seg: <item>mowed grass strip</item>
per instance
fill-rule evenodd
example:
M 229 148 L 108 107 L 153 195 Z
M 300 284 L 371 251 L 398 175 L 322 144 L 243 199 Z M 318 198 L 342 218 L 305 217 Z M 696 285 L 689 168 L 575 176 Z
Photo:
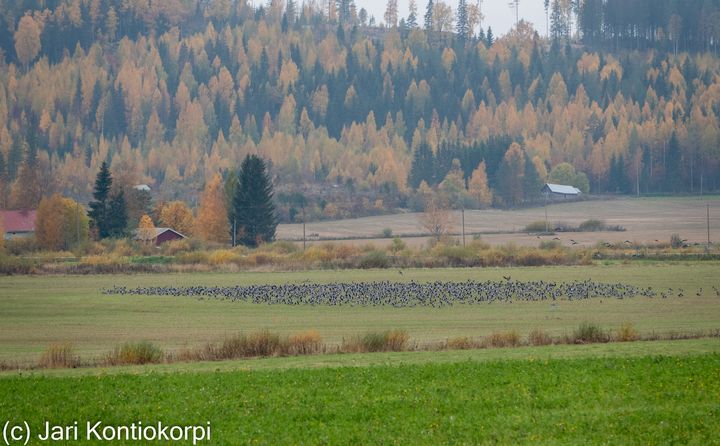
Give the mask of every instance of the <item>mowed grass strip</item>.
M 601 444 L 713 444 L 720 429 L 720 354 L 708 354 L 696 356 L 541 360 L 467 361 L 460 363 L 261 371 L 127 375 L 107 375 L 73 378 L 17 377 L 0 380 L 0 414 L 28 421 L 35 430 L 46 420 L 58 423 L 101 419 L 105 424 L 127 424 L 135 421 L 192 424 L 212 423 L 214 444 L 481 444 L 486 443 Z
M 496 331 L 518 331 L 523 338 L 535 327 L 557 336 L 572 332 L 582 322 L 593 322 L 612 332 L 628 321 L 641 333 L 718 329 L 720 318 L 720 300 L 711 287 L 720 285 L 720 262 L 684 262 L 678 263 L 613 265 L 609 266 L 465 269 L 426 269 L 404 270 L 402 276 L 395 270 L 309 271 L 300 272 L 261 273 L 58 276 L 18 276 L 0 277 L 0 361 L 35 363 L 49 345 L 70 343 L 84 359 L 103 356 L 124 342 L 150 341 L 167 351 L 198 347 L 241 332 L 246 333 L 265 329 L 286 335 L 315 329 L 326 343 L 340 343 L 343 339 L 373 331 L 405 330 L 414 341 L 430 342 L 465 336 L 472 337 L 486 336 Z M 662 299 L 637 298 L 621 300 L 609 299 L 559 303 L 554 306 L 546 302 L 457 306 L 441 308 L 337 307 L 262 305 L 181 297 L 107 296 L 101 293 L 101 288 L 114 286 L 154 286 L 229 285 L 313 282 L 364 281 L 500 280 L 509 275 L 514 280 L 572 281 L 590 279 L 600 282 L 622 282 L 644 287 L 685 289 L 685 297 Z M 701 296 L 695 295 L 702 288 Z

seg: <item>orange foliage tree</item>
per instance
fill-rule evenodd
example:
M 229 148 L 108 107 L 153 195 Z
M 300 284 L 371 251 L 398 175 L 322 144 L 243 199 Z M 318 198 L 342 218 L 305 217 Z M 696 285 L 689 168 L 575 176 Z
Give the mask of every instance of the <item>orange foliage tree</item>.
M 224 194 L 223 182 L 220 175 L 216 174 L 214 178 L 207 184 L 203 192 L 194 228 L 194 234 L 206 241 L 211 241 L 225 243 L 228 241 L 230 232 Z
M 473 172 L 470 179 L 468 187 L 471 195 L 476 201 L 479 207 L 483 208 L 488 207 L 492 204 L 493 194 L 488 184 L 488 179 L 486 171 L 485 161 L 483 160 Z
M 192 211 L 184 201 L 173 201 L 164 205 L 161 209 L 159 215 L 159 224 L 163 227 L 169 227 L 185 235 L 189 235 L 193 232 L 194 218 Z
M 89 228 L 89 221 L 84 210 L 72 199 L 63 197 L 57 193 L 50 197 L 41 199 L 36 216 L 36 238 L 39 245 L 44 249 L 58 251 L 56 250 L 68 249 L 80 242 L 87 240 Z
M 143 214 L 139 221 L 137 233 L 137 238 L 142 241 L 147 242 L 154 240 L 155 235 L 155 226 L 150 216 Z

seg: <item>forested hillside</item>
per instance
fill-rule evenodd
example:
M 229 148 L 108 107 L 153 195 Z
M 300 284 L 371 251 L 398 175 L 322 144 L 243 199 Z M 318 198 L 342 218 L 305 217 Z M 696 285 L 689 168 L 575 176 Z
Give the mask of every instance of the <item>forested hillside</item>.
M 508 35 L 495 38 L 477 7 L 462 0 L 455 11 L 440 0 L 419 8 L 412 2 L 410 17 L 398 18 L 397 0 L 391 0 L 381 26 L 349 0 L 326 4 L 277 0 L 253 9 L 248 3 L 225 0 L 29 0 L 3 3 L 0 12 L 0 205 L 10 208 L 36 207 L 42 195 L 57 192 L 87 202 L 101 162 L 109 160 L 116 188 L 148 183 L 156 201 L 180 199 L 194 205 L 204 186 L 218 173 L 233 171 L 249 152 L 268 159 L 283 220 L 293 219 L 296 191 L 311 197 L 313 213 L 334 217 L 412 206 L 418 194 L 441 192 L 459 195 L 467 206 L 518 205 L 534 199 L 544 179 L 573 183 L 594 193 L 697 193 L 720 189 L 720 60 L 716 55 L 720 24 L 720 1 L 583 0 L 546 2 L 548 24 L 519 23 Z

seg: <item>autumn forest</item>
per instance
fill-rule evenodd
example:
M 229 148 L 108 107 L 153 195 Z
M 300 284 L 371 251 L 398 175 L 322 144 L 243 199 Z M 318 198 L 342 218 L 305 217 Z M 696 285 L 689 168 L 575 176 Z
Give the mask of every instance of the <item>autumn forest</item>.
M 451 5 L 439 0 L 420 5 L 411 0 L 408 17 L 399 17 L 397 0 L 389 0 L 384 17 L 375 18 L 350 0 L 322 1 L 271 0 L 263 6 L 228 0 L 28 0 L 2 3 L 0 17 L 0 208 L 36 208 L 42 197 L 57 193 L 84 203 L 90 202 L 96 176 L 104 160 L 109 164 L 116 190 L 147 183 L 156 203 L 180 200 L 197 209 L 203 190 L 219 175 L 225 180 L 249 153 L 265 159 L 274 187 L 279 221 L 297 221 L 301 204 L 312 218 L 336 218 L 385 212 L 400 208 L 422 209 L 424 196 L 444 195 L 454 207 L 522 206 L 537 200 L 543 181 L 569 183 L 592 194 L 700 194 L 720 189 L 720 60 L 716 51 L 720 32 L 720 1 L 556 0 L 546 2 L 547 22 L 533 25 L 521 20 L 507 35 L 495 36 L 474 0 Z

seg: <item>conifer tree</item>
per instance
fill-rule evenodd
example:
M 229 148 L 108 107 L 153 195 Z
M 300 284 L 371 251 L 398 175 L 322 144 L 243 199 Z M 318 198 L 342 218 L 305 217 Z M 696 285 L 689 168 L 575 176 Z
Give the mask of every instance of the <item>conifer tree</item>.
M 435 157 L 429 145 L 425 141 L 419 145 L 414 154 L 412 165 L 408 181 L 411 187 L 418 188 L 423 181 L 427 182 L 429 184 L 435 184 Z
M 277 223 L 273 201 L 273 188 L 263 160 L 255 155 L 247 155 L 243 162 L 239 173 L 238 182 L 233 199 L 231 226 L 235 225 L 237 232 L 237 240 L 243 245 L 255 247 L 262 242 L 268 242 L 274 240 Z
M 467 38 L 469 33 L 468 24 L 468 15 L 467 4 L 466 0 L 459 0 L 457 10 L 456 32 L 462 41 L 463 41 Z
M 35 144 L 28 144 L 25 158 L 19 169 L 17 179 L 11 191 L 11 205 L 17 209 L 33 209 L 38 206 L 44 192 L 40 189 L 40 181 L 37 149 Z
M 91 220 L 91 226 L 97 230 L 99 238 L 105 238 L 109 236 L 109 224 L 108 220 L 109 214 L 110 189 L 112 185 L 112 177 L 107 162 L 103 161 L 100 170 L 97 175 L 93 195 L 94 200 L 89 203 L 90 210 L 87 215 Z
M 125 237 L 128 223 L 128 219 L 126 202 L 123 190 L 112 196 L 109 202 L 109 207 L 107 215 L 107 228 L 109 237 Z
M 417 18 L 417 6 L 415 0 L 410 0 L 408 8 L 409 8 L 409 14 L 407 18 L 406 23 L 407 28 L 411 29 L 415 29 L 418 27 Z
M 426 32 L 427 31 L 431 31 L 433 28 L 433 16 L 434 4 L 433 0 L 428 0 L 426 11 L 424 18 L 424 23 Z
M 524 197 L 525 202 L 531 203 L 539 200 L 541 189 L 543 185 L 542 179 L 540 177 L 534 164 L 525 151 L 525 161 L 523 181 Z

